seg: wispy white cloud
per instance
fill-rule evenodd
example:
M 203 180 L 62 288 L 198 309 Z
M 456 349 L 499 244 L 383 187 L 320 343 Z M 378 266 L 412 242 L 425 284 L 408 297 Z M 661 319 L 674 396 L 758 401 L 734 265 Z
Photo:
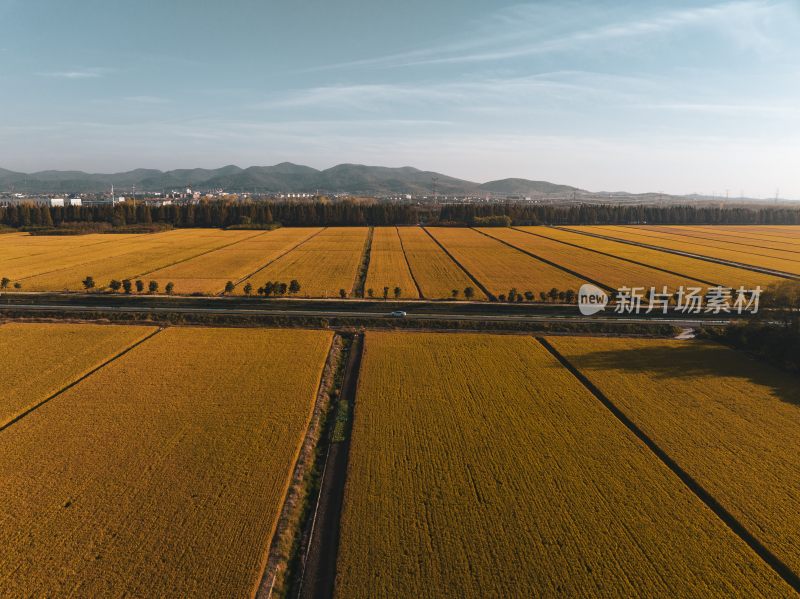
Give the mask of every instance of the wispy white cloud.
M 373 67 L 403 67 L 444 64 L 495 62 L 538 55 L 594 49 L 601 44 L 608 48 L 613 42 L 645 38 L 701 25 L 712 27 L 720 33 L 751 49 L 774 49 L 776 42 L 764 28 L 777 19 L 797 17 L 796 7 L 793 0 L 736 0 L 709 4 L 689 9 L 673 9 L 643 15 L 638 18 L 626 18 L 631 11 L 629 5 L 622 15 L 611 13 L 612 21 L 600 8 L 568 2 L 545 6 L 538 3 L 521 5 L 498 12 L 489 19 L 489 26 L 478 27 L 466 34 L 467 40 L 459 40 L 401 53 L 330 65 L 324 68 Z M 645 3 L 636 7 L 648 13 Z
M 103 67 L 92 67 L 90 68 L 80 68 L 68 70 L 45 72 L 39 73 L 39 76 L 62 79 L 71 79 L 75 80 L 82 79 L 88 79 L 99 78 L 110 74 L 114 70 Z
M 767 103 L 756 104 L 732 103 L 692 103 L 676 102 L 674 103 L 659 103 L 642 105 L 643 108 L 688 113 L 693 113 L 718 116 L 737 117 L 748 116 L 783 118 L 800 118 L 800 106 L 795 106 Z

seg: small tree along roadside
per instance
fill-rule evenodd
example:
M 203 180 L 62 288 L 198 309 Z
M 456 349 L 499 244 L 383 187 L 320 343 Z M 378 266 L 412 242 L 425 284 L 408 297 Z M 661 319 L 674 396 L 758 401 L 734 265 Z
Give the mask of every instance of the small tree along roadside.
M 473 298 L 475 294 L 474 288 L 470 286 L 469 286 L 464 289 L 464 294 L 465 298 L 469 300 Z
M 248 282 L 244 285 L 243 290 L 245 294 L 245 295 L 250 296 L 252 293 L 253 288 L 252 284 Z
M 339 294 L 342 299 L 344 299 L 347 297 L 347 293 L 345 289 L 343 289 L 343 288 L 339 290 Z
M 165 291 L 168 295 L 172 295 L 174 291 L 174 283 L 172 282 L 168 282 L 165 287 Z
M 126 279 L 122 281 L 122 285 L 123 289 L 126 294 L 130 294 L 132 291 L 132 284 L 131 280 L 127 279 Z
M 297 280 L 293 279 L 292 281 L 291 279 L 289 286 L 289 290 L 290 294 L 296 294 L 300 291 L 301 287 L 300 283 Z
M 142 280 L 138 279 L 135 282 L 136 291 L 140 293 L 143 292 L 144 288 L 144 284 Z
M 157 281 L 153 280 L 152 279 L 149 283 L 148 287 L 149 293 L 153 294 L 157 293 L 159 289 L 159 285 Z
M 2 277 L 2 279 L 0 279 L 0 289 L 7 289 L 11 281 L 8 277 Z
M 87 290 L 93 289 L 95 286 L 95 282 L 92 276 L 88 276 L 82 281 L 83 287 Z
M 227 281 L 224 288 L 224 292 L 225 294 L 229 294 L 233 292 L 235 288 L 235 284 L 231 281 Z
M 109 288 L 113 291 L 115 292 L 119 291 L 122 287 L 122 283 L 118 280 L 114 279 L 112 279 L 109 284 Z
M 395 299 L 399 299 L 402 293 L 402 291 L 400 287 L 398 286 L 396 286 L 393 291 L 394 297 Z
M 386 285 L 383 289 L 383 297 L 385 301 L 388 297 L 389 293 L 389 287 L 387 286 Z

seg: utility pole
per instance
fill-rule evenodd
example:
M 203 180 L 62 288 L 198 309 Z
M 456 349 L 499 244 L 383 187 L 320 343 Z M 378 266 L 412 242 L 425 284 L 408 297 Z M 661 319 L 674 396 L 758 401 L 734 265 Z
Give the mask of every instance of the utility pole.
M 433 190 L 434 202 L 438 202 L 438 193 L 437 189 L 438 177 L 433 177 Z

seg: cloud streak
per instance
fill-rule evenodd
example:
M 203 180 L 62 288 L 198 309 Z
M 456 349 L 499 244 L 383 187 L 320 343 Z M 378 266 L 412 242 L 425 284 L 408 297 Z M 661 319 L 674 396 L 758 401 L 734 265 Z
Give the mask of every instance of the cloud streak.
M 91 68 L 82 68 L 67 70 L 38 73 L 40 76 L 49 78 L 73 80 L 92 79 L 103 77 L 111 73 L 113 70 L 103 67 L 95 67 Z
M 774 48 L 774 41 L 762 29 L 763 22 L 783 13 L 791 14 L 792 4 L 786 1 L 776 2 L 764 0 L 736 0 L 688 9 L 668 10 L 634 19 L 621 18 L 612 22 L 598 24 L 586 23 L 587 18 L 577 20 L 570 14 L 587 12 L 587 7 L 581 4 L 581 10 L 573 3 L 563 3 L 560 10 L 536 5 L 520 5 L 492 15 L 488 31 L 474 30 L 468 37 L 475 41 L 449 43 L 407 52 L 325 66 L 337 69 L 360 67 L 393 68 L 432 65 L 497 62 L 539 55 L 589 50 L 602 44 L 606 47 L 613 42 L 644 38 L 700 25 L 712 26 L 724 34 L 749 47 Z M 607 18 L 599 11 L 589 11 L 597 19 Z M 560 31 L 556 35 L 548 34 L 552 30 Z M 542 28 L 540 23 L 548 23 L 548 28 Z

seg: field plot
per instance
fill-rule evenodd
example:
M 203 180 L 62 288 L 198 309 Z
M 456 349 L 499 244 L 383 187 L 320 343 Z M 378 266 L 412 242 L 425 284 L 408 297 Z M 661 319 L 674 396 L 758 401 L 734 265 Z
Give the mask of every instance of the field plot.
M 99 287 L 104 287 L 113 279 L 121 280 L 126 278 L 145 277 L 152 272 L 170 265 L 263 233 L 250 231 L 224 231 L 216 229 L 184 229 L 165 233 L 141 235 L 133 241 L 135 245 L 128 246 L 125 253 L 108 256 L 105 252 L 106 246 L 101 250 L 95 250 L 91 260 L 85 260 L 78 265 L 56 270 L 22 280 L 25 289 L 29 291 L 45 291 L 78 290 L 83 289 L 81 281 L 87 276 L 92 276 Z
M 796 244 L 764 239 L 753 239 L 741 234 L 732 239 L 731 236 L 714 232 L 710 227 L 691 229 L 687 227 L 659 226 L 643 226 L 637 228 L 647 232 L 655 232 L 668 234 L 681 238 L 687 238 L 701 242 L 709 242 L 713 244 L 722 243 L 726 248 L 733 244 L 742 247 L 744 252 L 765 252 L 769 255 L 782 256 L 786 255 L 791 258 L 800 259 L 800 248 Z
M 792 376 L 751 360 L 743 354 L 715 344 L 664 340 L 554 338 L 549 341 L 580 370 L 684 469 L 708 491 L 754 535 L 796 573 L 800 571 L 800 454 L 800 387 Z
M 0 587 L 7 596 L 249 597 L 258 582 L 288 481 L 308 421 L 331 337 L 325 332 L 242 329 L 175 329 L 161 332 L 0 433 Z
M 690 232 L 712 235 L 716 238 L 732 241 L 741 240 L 756 245 L 761 245 L 778 249 L 800 250 L 800 234 L 791 235 L 791 233 L 782 235 L 773 232 L 769 229 L 759 226 L 750 226 L 749 230 L 743 227 L 736 229 L 718 226 L 674 226 L 669 229 L 683 230 Z
M 102 257 L 112 258 L 135 250 L 143 235 L 125 235 L 94 234 L 77 236 L 32 236 L 25 234 L 12 244 L 5 244 L 0 247 L 0 272 L 13 280 L 24 280 L 35 276 L 76 266 L 85 263 L 95 261 Z
M 628 226 L 595 226 L 587 227 L 569 226 L 569 230 L 582 231 L 607 236 L 622 240 L 631 241 L 667 249 L 690 253 L 793 274 L 800 274 L 800 260 L 764 255 L 768 250 L 761 251 L 761 255 L 757 255 L 734 243 L 715 242 L 685 238 L 679 238 L 674 235 L 639 229 Z
M 4 389 L 0 397 L 0 428 L 17 416 L 65 387 L 154 331 L 153 327 L 129 326 L 26 324 L 9 323 L 0 326 L 0 377 Z
M 560 240 L 656 267 L 680 273 L 697 280 L 737 288 L 743 285 L 748 288 L 753 288 L 758 285 L 765 286 L 783 279 L 769 275 L 734 267 L 717 264 L 702 260 L 686 257 L 589 236 L 550 227 L 519 227 L 520 230 L 529 231 L 538 235 Z
M 331 227 L 324 230 L 241 284 L 251 283 L 255 289 L 262 286 L 268 281 L 290 282 L 293 278 L 301 284 L 301 292 L 297 295 L 304 297 L 338 297 L 340 288 L 350 294 L 354 285 L 368 233 L 368 227 Z
M 147 278 L 158 281 L 162 289 L 169 282 L 173 282 L 175 293 L 218 293 L 223 291 L 227 281 L 237 282 L 294 247 L 322 229 L 316 228 L 283 228 L 269 232 L 265 232 L 249 237 L 244 240 L 148 274 Z
M 337 569 L 337 597 L 693 596 L 787 594 L 791 590 L 766 566 L 533 338 L 520 336 L 460 335 L 413 333 L 368 333 L 356 402 Z
M 459 290 L 458 298 L 463 298 L 463 290 L 467 287 L 473 287 L 475 293 L 474 300 L 487 300 L 486 296 L 469 278 L 431 238 L 421 227 L 398 227 L 398 232 L 402 241 L 406 256 L 416 280 L 425 298 L 430 299 L 445 299 L 452 298 L 452 289 Z
M 612 257 L 599 254 L 588 250 L 566 245 L 550 239 L 507 228 L 489 228 L 480 230 L 487 234 L 592 279 L 614 289 L 618 289 L 625 286 L 631 287 L 658 288 L 665 285 L 672 290 L 682 286 L 699 286 L 699 282 L 689 277 L 667 273 Z
M 374 227 L 373 236 L 370 255 L 370 260 L 365 289 L 373 289 L 375 297 L 382 297 L 383 287 L 388 287 L 390 297 L 394 297 L 393 289 L 400 286 L 401 292 L 401 298 L 419 299 L 419 295 L 402 246 L 397 227 Z
M 520 292 L 531 291 L 536 294 L 555 288 L 559 290 L 578 289 L 585 281 L 511 248 L 472 229 L 443 227 L 427 229 L 455 258 L 458 262 L 491 292 L 496 295 L 507 293 L 510 289 L 515 288 Z

